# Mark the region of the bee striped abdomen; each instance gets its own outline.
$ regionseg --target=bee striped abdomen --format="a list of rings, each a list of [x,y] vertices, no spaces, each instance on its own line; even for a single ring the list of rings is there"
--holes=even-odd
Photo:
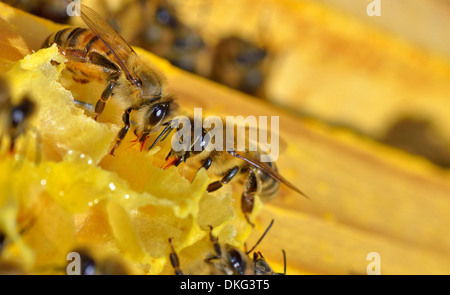
[[[262,201],[266,202],[269,201],[277,196],[279,191],[280,186],[280,182],[268,174],[261,170],[258,171],[258,176],[261,182],[261,186],[259,195]],[[272,167],[274,171],[278,172],[278,170],[275,163],[268,162],[267,164]]]
[[[101,55],[106,59],[110,61],[107,68],[112,68],[119,71],[119,68],[116,64],[115,56],[105,43],[96,35],[88,29],[79,27],[75,27],[73,28],[66,28],[56,32],[49,36],[45,42],[43,47],[48,47],[55,43],[57,44],[61,52],[74,62],[91,62],[90,57],[94,52]]]
[[[100,38],[100,37],[87,28],[74,27],[72,28],[66,28],[56,32],[49,36],[45,42],[43,47],[48,47],[56,43],[61,53],[65,55],[69,61],[66,65],[66,69],[73,74],[73,80],[82,84],[87,83],[93,79],[99,80],[103,80],[105,75],[116,78],[120,74],[121,70],[117,64],[117,60],[112,52],[109,48]]]

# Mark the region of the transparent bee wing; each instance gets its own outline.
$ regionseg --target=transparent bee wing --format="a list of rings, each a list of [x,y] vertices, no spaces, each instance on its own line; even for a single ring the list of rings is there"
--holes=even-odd
[[[230,152],[230,154],[237,158],[241,159],[253,166],[261,170],[270,175],[270,176],[284,184],[299,194],[309,199],[309,197],[295,186],[287,180],[271,167],[267,164],[258,160],[258,159],[251,157],[240,152]]]
[[[95,35],[99,37],[115,56],[120,67],[123,71],[130,82],[135,83],[139,81],[137,77],[128,63],[129,57],[131,55],[136,55],[135,51],[131,47],[103,18],[92,9],[82,4],[81,7],[81,16],[83,20]]]

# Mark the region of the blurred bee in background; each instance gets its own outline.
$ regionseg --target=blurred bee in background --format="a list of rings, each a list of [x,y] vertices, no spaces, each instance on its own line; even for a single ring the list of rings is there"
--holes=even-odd
[[[168,60],[174,65],[187,71],[202,74],[202,55],[205,55],[206,45],[201,36],[191,28],[185,25],[177,16],[176,10],[168,1],[162,0],[152,0],[148,1],[141,1],[143,7],[144,19],[145,21],[142,30],[133,43],[146,49]]]
[[[0,1],[8,4],[16,8],[26,11],[30,13],[53,21],[59,23],[67,23],[70,17],[67,13],[66,9],[69,1],[61,0],[2,0]]]
[[[439,135],[439,133],[436,128],[430,120],[425,118],[421,118],[413,115],[407,115],[398,118],[390,127],[383,136],[377,139],[384,143],[403,150],[409,153],[422,156],[428,159],[432,162],[438,165],[446,168],[450,168],[450,154],[448,151],[448,145]]]
[[[44,48],[56,43],[60,51],[69,60],[66,64],[66,69],[71,72],[75,82],[86,83],[92,80],[104,81],[106,86],[95,106],[95,120],[102,113],[109,98],[113,97],[125,109],[122,119],[124,126],[119,132],[114,146],[109,153],[113,155],[115,150],[120,144],[130,128],[130,115],[133,110],[136,124],[135,132],[142,147],[150,133],[157,132],[164,123],[170,120],[177,108],[177,104],[172,96],[166,93],[165,80],[161,72],[146,60],[141,58],[112,27],[93,10],[85,5],[81,5],[81,16],[84,22],[88,25],[89,29],[77,27],[66,28],[50,35],[44,43]]]
[[[240,32],[227,34],[219,39],[214,46],[211,61],[209,79],[225,85],[229,87],[259,98],[266,98],[266,94],[265,87],[271,61],[272,55],[267,45],[270,44],[267,38],[270,22],[267,16],[267,10],[263,5],[259,10],[258,23],[256,30],[256,41],[241,36]],[[214,2],[205,2],[205,5],[214,5]]]
[[[78,253],[80,259],[79,264],[80,269],[79,270],[79,275],[127,275],[131,273],[125,266],[125,265],[118,260],[111,258],[100,259],[96,259],[86,248],[75,249],[72,253]],[[71,263],[69,263],[65,270],[69,270],[67,268],[71,268]]]
[[[281,182],[302,196],[308,197],[278,173],[278,170],[274,162],[261,162],[260,160],[262,155],[268,155],[259,148],[255,151],[249,151],[248,141],[246,146],[247,150],[243,151],[237,151],[237,132],[233,140],[234,150],[228,150],[223,146],[220,150],[208,148],[208,144],[212,144],[212,139],[209,134],[212,128],[206,128],[202,127],[202,132],[198,134],[194,131],[194,118],[189,117],[191,130],[189,147],[176,151],[172,147],[166,158],[166,162],[162,168],[166,169],[173,165],[177,166],[183,161],[194,167],[200,166],[199,170],[203,168],[207,170],[208,175],[213,178],[221,177],[220,180],[210,183],[206,190],[209,192],[214,192],[230,182],[235,178],[239,178],[243,183],[244,188],[241,199],[241,209],[250,225],[254,226],[249,217],[253,210],[256,194],[262,201],[266,202],[277,196]],[[174,128],[181,129],[183,124],[174,119],[166,124],[165,128],[158,136],[149,148],[150,149],[158,142],[164,140]],[[226,123],[223,123],[223,136],[222,143],[225,145],[227,141],[226,134]],[[194,148],[196,146],[201,146],[197,152]]]
[[[266,98],[265,89],[265,82],[268,71],[268,51],[260,47],[253,43],[236,36],[230,36],[219,41],[215,48],[211,63],[211,73],[210,78],[215,81],[248,94],[262,98]]]
[[[218,238],[214,236],[212,232],[213,228],[210,226],[209,238],[213,248],[214,254],[210,254],[205,258],[203,267],[196,267],[199,272],[194,274],[213,275],[263,275],[286,274],[286,258],[284,255],[284,273],[275,273],[264,258],[259,252],[254,257],[253,262],[248,256],[259,244],[263,239],[273,224],[273,219],[270,224],[263,234],[253,247],[251,250],[245,252],[234,246],[229,244],[220,244]],[[183,275],[183,272],[180,267],[179,258],[173,247],[172,239],[169,239],[171,250],[169,258],[172,266],[176,275]]]
[[[30,118],[36,110],[36,104],[27,96],[23,97],[18,103],[13,103],[7,82],[4,78],[0,78],[0,116],[1,120],[0,139],[1,144],[6,137],[9,141],[9,152],[12,153],[15,151],[16,142],[19,137],[24,134],[27,130],[31,129],[29,124]]]

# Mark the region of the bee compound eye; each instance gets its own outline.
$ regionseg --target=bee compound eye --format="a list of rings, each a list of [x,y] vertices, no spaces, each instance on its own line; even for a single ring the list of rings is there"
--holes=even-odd
[[[151,113],[149,119],[149,121],[150,125],[155,126],[159,124],[165,116],[167,112],[168,106],[168,104],[166,103],[156,104],[151,110]]]
[[[245,273],[246,263],[242,257],[241,253],[235,249],[230,249],[227,253],[228,262],[230,267],[232,268],[234,272],[241,275]]]

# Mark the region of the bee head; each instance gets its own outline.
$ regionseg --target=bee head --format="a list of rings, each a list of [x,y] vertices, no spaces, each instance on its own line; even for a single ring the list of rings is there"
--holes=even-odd
[[[166,158],[166,162],[163,167],[166,169],[173,165],[178,166],[181,162],[185,162],[188,158],[196,156],[200,154],[207,149],[208,146],[211,142],[211,137],[206,129],[202,128],[202,132],[197,134],[195,131],[194,122],[194,118],[189,118],[191,128],[190,131],[190,137],[186,138],[184,134],[178,138],[179,145],[175,151],[174,146],[174,142],[172,142],[172,148]],[[178,130],[183,130],[183,127],[179,127],[184,125],[182,124],[175,123],[175,125],[178,125]],[[177,120],[175,118],[172,122]],[[188,140],[188,142],[184,141]]]
[[[245,275],[252,274],[252,266],[249,259],[247,255],[235,247],[227,244],[225,246],[225,259],[227,266],[232,273],[238,275]]]
[[[151,104],[147,107],[142,110],[143,111],[142,134],[148,134],[156,132],[160,130],[162,126],[170,120],[178,107],[177,103],[174,101],[173,97],[166,97],[155,102]]]

